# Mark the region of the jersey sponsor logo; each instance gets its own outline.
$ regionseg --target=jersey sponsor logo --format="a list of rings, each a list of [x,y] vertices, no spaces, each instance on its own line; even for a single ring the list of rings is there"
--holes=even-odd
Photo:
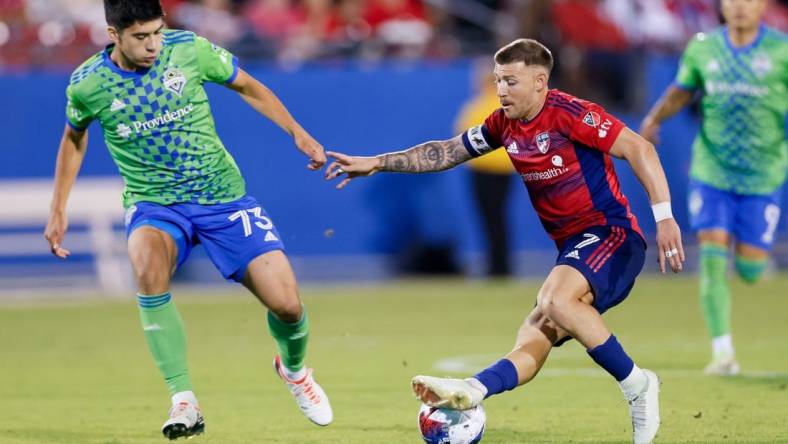
[[[513,141],[512,143],[507,146],[507,152],[514,154],[518,154],[519,152],[519,150],[516,141]]]
[[[762,52],[757,52],[753,57],[751,61],[751,69],[759,79],[764,77],[772,68],[772,64],[771,60],[768,55]]]
[[[478,154],[482,154],[490,150],[491,148],[486,141],[483,136],[481,125],[470,128],[467,132],[467,137],[472,147]]]
[[[132,129],[128,126],[123,123],[119,123],[116,127],[116,134],[120,137],[124,139],[128,139],[132,133]]]
[[[113,112],[115,112],[122,109],[126,107],[126,104],[122,101],[117,98],[115,98],[111,104],[110,109]]]
[[[755,97],[765,97],[768,93],[768,87],[754,85],[744,82],[727,82],[711,81],[712,80],[705,82],[705,91],[707,95],[725,94],[732,95],[741,95]]]
[[[162,80],[166,88],[171,91],[175,93],[180,97],[182,94],[186,84],[187,80],[185,76],[181,71],[174,67],[170,67],[162,74]]]
[[[583,118],[583,123],[584,123],[589,126],[596,128],[601,122],[601,118],[599,114],[593,111],[590,111],[586,113],[586,114]]]
[[[568,258],[572,258],[578,260],[579,260],[579,254],[578,250],[575,249],[568,253],[563,257]]]
[[[151,130],[161,125],[171,123],[180,120],[185,116],[192,112],[194,108],[193,104],[190,103],[185,106],[174,111],[164,110],[164,113],[157,114],[155,118],[144,122],[137,121],[133,122],[134,131],[138,134],[145,130]]]
[[[545,131],[537,134],[535,138],[537,147],[539,151],[543,154],[547,152],[549,148],[550,144],[550,140],[549,133]]]
[[[604,138],[606,137],[608,132],[612,125],[612,123],[609,119],[605,119],[604,124],[603,122],[599,129],[598,134],[599,138]]]
[[[538,171],[522,173],[521,175],[522,179],[526,182],[533,182],[551,179],[559,176],[569,171],[569,169],[565,167],[561,166],[562,167],[550,168],[544,171]]]

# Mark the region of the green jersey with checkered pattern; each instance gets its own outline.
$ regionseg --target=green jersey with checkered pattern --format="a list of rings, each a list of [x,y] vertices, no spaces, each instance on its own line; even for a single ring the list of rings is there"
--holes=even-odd
[[[762,26],[754,42],[746,47],[736,48],[730,42],[726,28],[696,35],[683,54],[676,80],[677,86],[689,90],[700,90],[703,95],[701,101],[702,125],[693,145],[693,157],[690,174],[694,178],[717,188],[743,194],[769,194],[781,186],[785,179],[788,166],[788,148],[785,137],[785,117],[788,110],[788,42],[784,33]]]
[[[140,200],[162,204],[185,203],[212,204],[229,202],[241,198],[245,193],[245,183],[235,162],[218,137],[209,103],[202,83],[208,81],[222,84],[232,82],[237,74],[237,59],[227,51],[190,32],[165,29],[161,53],[151,68],[130,72],[121,70],[110,59],[111,45],[85,62],[72,74],[67,91],[67,122],[76,129],[84,130],[92,120],[99,120],[106,144],[125,182],[123,201],[125,208]]]

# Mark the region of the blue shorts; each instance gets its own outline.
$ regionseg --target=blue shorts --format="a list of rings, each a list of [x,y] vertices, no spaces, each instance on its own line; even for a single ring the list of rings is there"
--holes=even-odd
[[[285,250],[276,227],[257,201],[252,196],[245,196],[238,200],[226,204],[205,205],[186,203],[163,205],[147,202],[139,202],[126,209],[126,229],[127,237],[137,228],[144,225],[153,226],[170,234],[175,241],[178,249],[178,268],[185,262],[193,246],[202,244],[211,260],[225,278],[239,282],[243,281],[247,266],[257,256],[275,250]]]
[[[623,301],[629,294],[634,285],[636,279],[644,266],[646,245],[640,234],[632,230],[616,226],[595,226],[588,228],[564,241],[556,261],[556,265],[568,265],[579,271],[589,283],[594,296],[592,305],[601,314]]]
[[[758,247],[769,251],[773,244],[781,210],[780,203],[782,188],[769,195],[744,195],[718,189],[704,183],[694,180],[690,184],[690,189],[688,201],[692,230],[696,232],[702,230],[721,229],[733,235],[738,241]]]

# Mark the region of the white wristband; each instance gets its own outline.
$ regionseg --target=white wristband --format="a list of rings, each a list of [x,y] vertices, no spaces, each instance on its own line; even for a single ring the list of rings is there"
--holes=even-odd
[[[655,204],[651,206],[655,221],[659,222],[663,220],[673,218],[673,216],[670,202],[666,201]]]

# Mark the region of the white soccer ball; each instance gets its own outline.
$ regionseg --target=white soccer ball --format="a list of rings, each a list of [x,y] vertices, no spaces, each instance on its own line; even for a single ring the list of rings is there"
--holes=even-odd
[[[481,440],[485,429],[486,421],[486,414],[481,405],[467,410],[456,410],[430,407],[422,403],[418,418],[419,427],[423,440],[429,444],[475,444]]]

